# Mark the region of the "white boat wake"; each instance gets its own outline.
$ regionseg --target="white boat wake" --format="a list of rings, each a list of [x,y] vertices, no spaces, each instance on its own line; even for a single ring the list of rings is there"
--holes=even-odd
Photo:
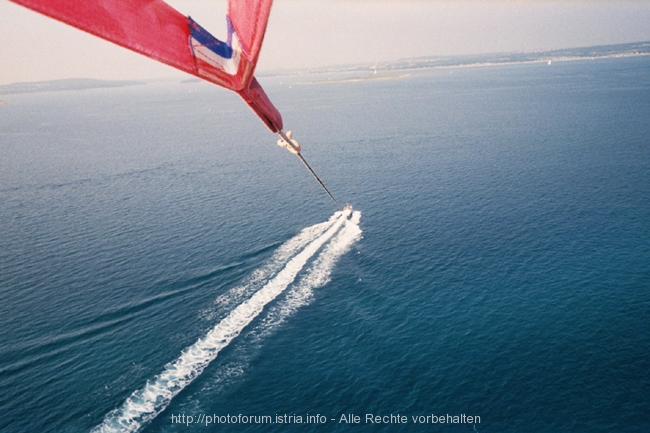
[[[313,289],[328,283],[335,262],[362,236],[358,224],[361,214],[356,210],[348,220],[350,211],[336,212],[329,221],[306,228],[293,238],[280,246],[267,265],[253,273],[248,284],[229,291],[225,298],[218,303],[227,304],[265,282],[263,286],[247,299],[242,302],[203,337],[184,350],[177,359],[167,364],[162,372],[148,381],[144,387],[132,393],[123,404],[106,415],[102,424],[94,428],[91,432],[135,432],[148,423],[164,410],[175,396],[201,374],[206,367],[216,358],[218,353],[236,337],[261,313],[266,305],[275,299],[289,286],[311,258],[326,244],[307,271],[292,288],[283,302],[271,309],[256,334],[261,337],[276,327],[301,306],[309,302]]]

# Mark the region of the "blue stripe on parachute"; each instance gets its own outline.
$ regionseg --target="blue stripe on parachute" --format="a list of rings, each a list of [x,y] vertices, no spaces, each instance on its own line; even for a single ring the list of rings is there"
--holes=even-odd
[[[198,41],[202,45],[221,57],[227,59],[231,59],[232,57],[233,50],[230,45],[219,40],[212,35],[197,23],[190,17],[188,17],[190,33],[191,37]],[[229,43],[230,41],[230,28],[229,30]]]

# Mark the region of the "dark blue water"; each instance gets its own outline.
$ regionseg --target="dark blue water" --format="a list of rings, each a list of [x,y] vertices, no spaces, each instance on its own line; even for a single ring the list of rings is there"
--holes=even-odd
[[[393,79],[323,83],[311,76],[266,78],[263,83],[303,147],[305,156],[337,198],[360,209],[363,238],[354,238],[326,264],[338,241],[328,237],[288,286],[242,329],[195,378],[142,422],[144,432],[265,431],[646,432],[650,424],[650,57],[424,71]],[[125,401],[156,381],[187,348],[196,344],[289,263],[289,256],[277,258],[304,229],[327,221],[335,209],[296,158],[274,145],[275,139],[236,96],[208,84],[162,82],[132,87],[10,96],[0,112],[0,432],[85,432],[124,415]],[[207,416],[262,416],[301,416],[304,424],[206,424]],[[480,423],[415,425],[411,416],[480,416]],[[408,416],[404,424],[367,424],[366,414]],[[359,425],[339,423],[342,413],[361,416]],[[325,415],[325,424],[305,424],[307,414]],[[187,416],[204,416],[202,424],[187,425]]]

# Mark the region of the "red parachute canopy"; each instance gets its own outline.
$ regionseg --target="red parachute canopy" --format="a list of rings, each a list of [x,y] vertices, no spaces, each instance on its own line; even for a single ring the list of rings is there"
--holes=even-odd
[[[190,18],[183,15],[161,0],[10,0],[36,11],[183,71],[237,92],[273,133],[282,130],[282,118],[279,112],[273,105],[253,75],[262,44],[273,0],[229,0],[228,13],[228,42],[218,40]]]

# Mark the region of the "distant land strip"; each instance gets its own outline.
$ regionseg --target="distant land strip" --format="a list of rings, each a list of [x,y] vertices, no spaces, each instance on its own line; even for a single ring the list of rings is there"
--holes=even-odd
[[[411,76],[411,74],[407,73],[405,74],[383,74],[379,75],[359,76],[350,77],[346,78],[334,79],[328,79],[300,82],[296,84],[300,85],[315,84],[333,83],[356,82],[374,80],[385,80],[390,79],[403,78]]]
[[[36,82],[26,82],[14,83],[6,85],[0,85],[0,95],[45,92],[56,91],[79,90],[102,88],[111,88],[147,84],[143,81],[109,80],[78,78],[72,78],[70,79],[65,79]]]
[[[408,70],[467,67],[491,66],[513,64],[562,61],[643,56],[650,56],[650,41],[629,43],[531,52],[498,53],[450,56],[431,56],[403,59],[387,62],[378,62],[371,64],[342,65],[304,70],[284,70],[259,74],[259,76],[281,76],[355,72],[364,74],[340,79],[309,81],[297,84],[309,84],[391,79],[409,77]],[[0,86],[0,95],[105,88],[110,88],[139,85],[145,85],[146,81],[122,80],[107,80],[84,78],[70,78],[57,80],[34,82],[20,82]],[[180,82],[184,84],[200,82],[198,78],[188,78]],[[366,76],[367,72],[373,72],[372,76]],[[0,104],[8,102],[0,100]]]
[[[452,56],[431,56],[403,59],[387,62],[379,62],[372,64],[343,65],[305,70],[295,71],[279,71],[275,73],[263,74],[268,76],[275,75],[282,75],[348,72],[398,72],[417,69],[426,69],[460,67],[491,66],[497,65],[557,61],[581,60],[588,59],[629,57],[650,55],[650,41],[621,44],[563,49],[546,51],[531,52],[498,53]]]

